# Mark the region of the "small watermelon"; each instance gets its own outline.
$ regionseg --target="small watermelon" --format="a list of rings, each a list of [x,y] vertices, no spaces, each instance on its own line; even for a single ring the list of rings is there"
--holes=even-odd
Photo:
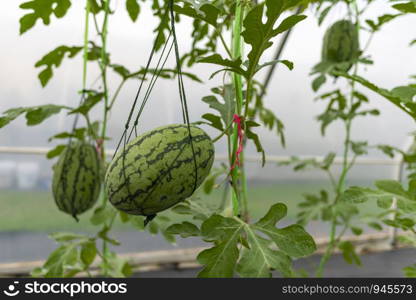
[[[322,51],[322,62],[345,63],[352,62],[358,58],[360,54],[359,40],[357,28],[351,21],[347,20],[341,20],[334,23],[326,32],[324,36]],[[350,65],[347,68],[349,69]]]
[[[175,124],[157,128],[136,138],[120,149],[108,167],[105,179],[105,187],[110,202],[118,209],[129,214],[152,217],[157,213],[169,208],[191,196],[195,190],[200,185],[210,172],[214,159],[214,148],[211,138],[201,129],[191,124],[190,129],[192,139],[190,138],[187,125],[181,124]]]
[[[77,215],[86,211],[92,207],[97,201],[100,191],[101,184],[100,165],[100,161],[96,149],[90,144],[83,142],[78,141],[70,143],[60,155],[58,162],[54,165],[53,170],[52,190],[55,201],[60,210],[71,215],[77,219]]]

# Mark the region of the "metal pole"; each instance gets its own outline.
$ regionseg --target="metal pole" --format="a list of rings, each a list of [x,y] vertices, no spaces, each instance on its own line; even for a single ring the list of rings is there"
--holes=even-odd
[[[293,27],[290,28],[290,29],[286,31],[280,42],[275,54],[274,59],[275,60],[279,60],[284,49],[287,43],[289,37],[293,29]],[[277,64],[274,64],[270,66],[264,82],[263,87],[261,94],[261,98],[265,95],[267,88],[274,73]],[[302,6],[299,6],[297,9],[295,14],[299,14],[302,10]]]

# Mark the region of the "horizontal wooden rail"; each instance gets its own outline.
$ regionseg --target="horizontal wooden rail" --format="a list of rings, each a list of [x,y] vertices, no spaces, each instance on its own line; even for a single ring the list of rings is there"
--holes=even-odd
[[[36,155],[45,155],[52,148],[42,147],[14,147],[0,146],[0,153],[7,154],[13,154]],[[400,160],[396,159],[392,159],[372,158],[361,157],[356,159],[356,164],[361,165],[391,165],[396,166],[400,164]],[[276,162],[276,163],[288,161],[292,157],[286,156],[268,155],[266,160],[270,162]],[[249,162],[258,162],[262,159],[258,156],[245,156],[245,160]],[[309,159],[314,158],[318,160],[323,160],[325,156],[299,156],[300,158],[305,159]],[[217,155],[216,160],[220,161],[224,161],[228,160],[227,155]],[[343,157],[336,157],[334,160],[334,164],[342,165]],[[106,153],[107,156],[111,156],[114,154],[114,150],[107,150]]]
[[[200,247],[198,248],[191,248],[168,250],[164,250],[119,254],[123,258],[128,259],[133,268],[134,272],[142,272],[167,269],[172,268],[180,269],[187,268],[194,268],[199,266],[196,260],[197,254],[207,248]],[[344,239],[352,242],[356,247],[357,252],[362,253],[385,251],[392,248],[390,241],[392,237],[386,232],[372,234],[364,234],[360,236],[349,236]],[[17,262],[0,264],[0,277],[6,277],[27,276],[32,269],[43,266],[44,261],[26,261],[24,262]],[[317,238],[316,241],[318,248],[315,254],[323,254],[329,241],[327,238]],[[91,273],[98,275],[97,270],[100,260],[94,262]],[[87,274],[80,274],[81,277]]]

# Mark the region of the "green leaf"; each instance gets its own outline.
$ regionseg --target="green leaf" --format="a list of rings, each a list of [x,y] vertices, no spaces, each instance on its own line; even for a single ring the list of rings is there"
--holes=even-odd
[[[287,214],[287,206],[282,203],[277,203],[272,206],[266,214],[254,225],[258,226],[263,227],[275,226],[277,222],[278,222],[284,218]]]
[[[353,96],[361,102],[369,102],[369,101],[368,97],[363,94],[360,92],[355,90],[354,92],[353,90]]]
[[[334,161],[336,157],[336,153],[333,152],[329,152],[325,157],[322,162],[320,167],[324,170],[328,170],[330,168]]]
[[[47,278],[60,277],[70,277],[83,270],[83,267],[80,265],[78,260],[79,254],[78,248],[73,244],[66,245],[62,245],[52,252],[44,264],[41,269],[41,275]]]
[[[247,227],[247,233],[250,249],[243,249],[241,258],[237,267],[237,272],[243,277],[259,278],[266,277],[271,277],[271,270],[278,270],[285,276],[289,276],[292,274],[291,261],[290,257],[280,251],[275,250],[271,250],[269,241],[255,234],[254,231]]]
[[[225,85],[220,91],[214,90],[216,92],[220,93],[223,99],[223,102],[220,102],[215,95],[203,97],[202,101],[208,104],[210,108],[211,108],[219,112],[221,116],[223,122],[223,126],[219,126],[217,119],[212,117],[213,115],[205,119],[209,120],[214,128],[216,128],[222,131],[230,125],[233,120],[233,115],[235,111],[235,100],[234,102],[235,97],[234,90],[232,85]],[[206,114],[203,116],[207,116]]]
[[[288,60],[274,60],[269,62],[268,62],[258,66],[256,70],[256,73],[262,69],[267,66],[274,65],[280,63],[285,65],[289,70],[293,70],[294,66],[294,63]]]
[[[416,3],[412,1],[408,1],[410,2],[396,4],[392,6],[394,8],[404,13],[416,13]]]
[[[102,0],[88,0],[90,7],[90,9],[91,13],[95,15],[99,13],[99,12],[104,10],[104,8]],[[100,5],[98,2],[96,1],[100,1]]]
[[[270,226],[263,227],[255,226],[254,228],[261,232],[265,234],[275,243],[278,248],[288,255],[292,257],[303,257],[312,254],[316,250],[316,246],[314,241],[312,237],[304,230],[302,226],[294,224],[280,229]]]
[[[81,246],[81,250],[80,255],[81,260],[84,264],[86,268],[87,267],[91,265],[94,261],[96,257],[97,253],[97,249],[96,246],[95,241],[89,241]]]
[[[224,132],[224,128],[221,119],[222,121],[221,117],[218,116],[210,113],[205,113],[207,114],[202,115],[202,118],[210,122],[209,125],[212,127],[217,129],[222,132],[223,130]]]
[[[244,230],[248,245],[243,251],[237,269],[240,274],[245,277],[271,277],[271,270],[278,270],[285,276],[291,276],[293,272],[291,266],[291,261],[290,256],[297,257],[311,254],[317,249],[312,238],[298,225],[293,225],[280,229],[276,228],[276,223],[286,216],[287,210],[286,206],[280,202],[271,207],[267,214],[256,223],[252,225],[244,223]],[[270,238],[278,248],[279,250],[271,248],[271,242],[255,232],[260,232],[261,234]]]
[[[179,235],[183,238],[194,236],[199,236],[200,232],[199,228],[195,225],[189,222],[185,222],[187,221],[177,224],[172,225],[166,229],[166,232],[173,235]]]
[[[230,218],[226,218],[219,215],[213,215],[202,224],[201,231],[203,238],[209,240],[214,240],[218,241],[215,246],[201,252],[197,258],[198,262],[202,264],[203,268],[198,275],[198,277],[208,277],[212,278],[225,277],[231,277],[234,275],[234,271],[239,255],[239,251],[237,246],[243,225],[235,220]]]
[[[60,243],[65,242],[76,240],[84,239],[88,239],[88,237],[84,235],[72,233],[64,232],[56,232],[58,233],[53,233],[49,235],[49,238],[53,239],[58,242]]]
[[[291,225],[280,229],[275,227],[277,222],[281,220],[287,213],[287,209],[285,205],[281,203],[277,203],[271,207],[266,215],[252,226],[257,230],[268,236],[276,245],[282,251],[292,257],[300,257],[312,254],[316,249],[315,243],[312,237],[307,233],[304,230],[301,225]]]
[[[103,99],[104,95],[104,93],[91,93],[91,91],[85,100],[84,100],[78,108],[72,110],[69,114],[74,114],[79,113],[85,115],[87,115],[92,108]]]
[[[125,80],[133,75],[131,73],[125,66],[118,64],[111,64],[110,66],[113,70],[115,72],[119,75]]]
[[[400,87],[395,87],[395,88],[391,90],[391,92],[393,95],[398,97],[402,99],[402,101],[410,102],[414,102],[414,98],[416,94],[416,87],[412,86],[398,86]]]
[[[396,15],[388,14],[384,14],[386,15],[379,16],[377,20],[377,22],[375,22],[371,20],[366,20],[366,23],[370,26],[372,31],[379,31],[383,25],[391,21],[400,16],[402,16],[402,14],[394,14]]]
[[[30,126],[38,125],[46,119],[53,115],[59,113],[63,109],[69,109],[69,107],[50,104],[45,105],[30,107],[16,108],[10,109],[4,112],[2,117],[0,117],[0,128],[4,127],[21,115],[26,114],[27,125]]]
[[[333,5],[330,5],[323,10],[321,12],[318,18],[318,25],[320,26],[328,14],[329,12],[333,7]]]
[[[73,133],[69,132],[62,132],[55,135],[49,138],[48,141],[51,141],[55,139],[60,139],[75,138],[80,140],[84,140],[85,136],[86,133],[88,129],[84,127],[80,127],[82,128],[75,128]]]
[[[275,128],[276,135],[280,137],[280,141],[283,147],[285,147],[285,142],[284,125],[282,121],[276,116],[272,110],[266,108],[262,105],[260,105],[256,104],[256,106],[257,112],[261,122],[268,130],[272,130]]]
[[[375,201],[382,200],[391,200],[392,196],[391,194],[368,188],[354,186],[349,188],[342,194],[342,200],[346,202],[357,203],[363,203],[370,200],[377,200]]]
[[[143,231],[145,229],[144,222],[145,218],[142,216],[130,216],[129,219],[130,223],[132,224],[134,228],[138,229],[139,231]]]
[[[56,48],[48,53],[44,56],[37,62],[36,61],[35,67],[44,67],[44,69],[40,72],[38,76],[40,80],[42,86],[45,87],[53,75],[53,67],[58,68],[61,64],[63,60],[66,55],[70,58],[75,57],[82,49],[82,47],[72,46],[73,47],[64,46],[64,45]],[[36,0],[41,1],[43,0]]]
[[[90,219],[90,222],[94,225],[98,225],[106,223],[109,220],[113,217],[116,212],[114,208],[111,206],[107,205],[105,206],[101,206],[95,209]]]
[[[48,151],[46,155],[47,159],[51,159],[58,156],[63,152],[66,147],[66,145],[57,145],[56,147],[49,151]]]
[[[27,112],[28,108],[15,108],[7,110],[2,114],[4,115],[0,117],[0,128],[2,128],[10,123],[10,122],[14,120],[22,114]]]
[[[136,21],[140,12],[140,8],[139,4],[137,0],[126,0],[126,8],[131,19],[134,23]]]
[[[356,156],[364,155],[368,153],[367,149],[368,147],[368,142],[364,141],[351,141],[351,149]]]
[[[33,27],[36,23],[38,19],[41,19],[45,25],[49,25],[51,15],[54,14],[57,18],[61,18],[65,16],[67,12],[71,5],[71,0],[33,0],[26,2],[22,3],[19,7],[25,10],[31,10],[31,12],[25,15],[19,20],[20,24],[20,34],[24,33]]]
[[[351,187],[343,193],[342,198],[345,202],[356,203],[362,203],[368,201],[377,201],[378,206],[384,209],[388,209],[391,207],[393,199],[397,199],[398,208],[406,212],[412,212],[416,211],[416,201],[411,194],[404,190],[399,182],[391,180],[383,180],[375,182],[378,190],[374,190],[369,188],[359,187]]]
[[[208,217],[212,215],[213,211],[212,209],[205,204],[205,202],[198,201],[198,199],[192,199],[192,197],[189,201],[187,200],[181,202],[172,208],[172,211],[178,214],[184,215],[188,215],[192,216],[195,220],[205,221]]]
[[[121,65],[117,64],[111,64],[110,67],[125,80],[133,78],[136,78],[140,80],[144,79],[145,69],[142,69],[136,72],[131,73],[127,68]],[[147,74],[153,74],[159,77],[167,79],[173,79],[179,72],[175,69],[170,69],[166,68],[160,69],[153,69],[151,68],[147,70]],[[197,82],[202,83],[202,80],[196,75],[192,73],[183,71],[182,70],[181,74],[186,77],[192,80]]]
[[[395,153],[398,149],[389,145],[376,145],[377,149],[381,150],[384,154],[391,158],[394,158],[395,154]]]
[[[132,270],[130,265],[126,259],[122,258],[120,258],[117,254],[113,252],[108,251],[102,254],[105,256],[105,261],[103,262],[101,266],[105,273],[112,277],[119,278],[125,277],[129,277],[132,273]]]
[[[298,222],[300,225],[304,225],[308,224],[312,220],[316,220],[319,218],[324,221],[329,220],[331,216],[327,212],[333,212],[329,209],[330,205],[328,201],[328,194],[326,190],[321,190],[319,195],[311,194],[305,194],[302,196],[306,199],[299,204],[300,211],[297,216]]]
[[[361,228],[352,226],[351,229],[351,230],[353,233],[353,234],[357,235],[361,235],[363,233],[363,229]]]
[[[404,268],[403,267],[403,271],[406,277],[411,278],[416,278],[416,264],[413,265],[409,266],[408,266]]]
[[[214,64],[218,65],[231,68],[240,68],[242,63],[241,58],[240,58],[233,60],[223,58],[220,54],[212,54],[212,55],[205,57],[200,58],[197,62],[204,63]]]
[[[291,265],[291,256],[298,257],[313,253],[317,249],[313,240],[298,224],[282,228],[275,228],[276,223],[286,215],[287,209],[284,204],[279,203],[272,206],[265,216],[254,224],[248,224],[236,217],[230,218],[219,215],[214,215],[204,221],[201,227],[201,236],[206,241],[213,242],[214,246],[200,253],[197,259],[203,266],[203,270],[199,273],[199,277],[233,277],[235,269],[243,277],[271,277],[271,270],[278,270],[285,276],[291,276],[293,272]],[[183,232],[187,233],[190,229],[188,224]],[[193,235],[197,232],[192,230]],[[243,247],[241,252],[239,246]]]
[[[375,182],[376,187],[381,190],[389,193],[407,198],[411,197],[403,188],[400,183],[400,182],[392,180],[380,180]]]
[[[338,247],[341,250],[345,261],[350,264],[355,264],[359,266],[361,266],[361,262],[360,257],[356,254],[355,250],[355,246],[350,242],[348,241],[344,241],[340,243]]]
[[[203,190],[205,194],[210,194],[213,190],[214,189],[216,184],[216,180],[221,176],[223,175],[227,175],[228,171],[228,168],[224,165],[222,165],[222,166],[218,168],[214,168],[210,173],[208,177],[205,180],[203,184]]]
[[[396,90],[394,93],[385,89],[379,87],[360,76],[356,75],[350,75],[344,72],[336,71],[331,72],[336,76],[340,76],[348,79],[353,80],[359,83],[382,96],[398,107],[405,111],[415,119],[416,119],[416,108],[412,107],[413,106],[407,107],[406,105],[409,101],[408,97],[403,97],[403,90]]]
[[[371,222],[367,224],[368,226],[378,231],[381,231],[383,229],[381,225],[378,223],[375,222]]]
[[[191,5],[186,5],[186,4],[182,7],[175,5],[174,8],[175,12],[188,16],[194,19],[201,20],[215,27],[217,27],[217,20],[219,16],[220,10],[216,7],[215,6],[210,4],[211,3],[203,3],[198,9],[194,9]]]
[[[59,113],[62,109],[66,109],[69,108],[65,106],[49,104],[31,108],[26,114],[27,125],[32,126],[37,125],[41,123],[46,119],[53,115]]]
[[[201,58],[197,61],[200,63],[206,63],[215,64],[221,66],[226,67],[236,73],[246,76],[245,72],[241,67],[242,62],[240,58],[233,60],[226,59],[222,57],[218,54],[213,54],[213,55],[206,57]]]
[[[116,246],[120,245],[120,242],[116,240],[111,238],[108,235],[108,231],[109,233],[110,229],[106,224],[103,229],[96,235],[103,240],[108,242],[109,243]]]
[[[266,165],[265,164],[266,159],[265,152],[263,148],[259,138],[257,134],[253,132],[251,128],[260,126],[259,124],[253,121],[246,121],[245,124],[245,133],[247,138],[253,141],[256,147],[257,152],[262,154],[262,166]]]
[[[402,244],[413,247],[416,247],[416,239],[414,235],[401,235],[397,236],[397,241]]]
[[[412,219],[408,218],[404,218],[396,217],[395,219],[391,220],[389,219],[383,220],[384,223],[389,226],[405,230],[405,231],[411,229],[415,226],[415,222]]]
[[[246,77],[252,77],[256,70],[259,61],[264,51],[271,47],[273,43],[272,38],[281,33],[287,30],[305,18],[307,16],[298,15],[290,16],[284,20],[282,22],[275,30],[274,28],[276,23],[283,11],[293,4],[299,3],[301,1],[291,1],[290,5],[287,1],[277,0],[266,0],[264,3],[254,6],[247,14],[243,22],[244,28],[245,29],[242,33],[245,42],[251,46],[251,50],[248,54],[249,64]],[[264,8],[266,6],[266,22],[263,24]]]
[[[317,92],[322,85],[326,82],[326,76],[323,74],[321,74],[313,80],[312,84],[312,88],[314,92]]]

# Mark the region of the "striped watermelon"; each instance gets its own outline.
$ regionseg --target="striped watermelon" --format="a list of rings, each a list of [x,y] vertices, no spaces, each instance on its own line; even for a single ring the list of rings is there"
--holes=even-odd
[[[347,20],[341,20],[334,23],[325,33],[322,51],[322,61],[325,62],[342,63],[347,62],[351,62],[355,60],[359,57],[360,53],[359,41],[358,32],[356,27],[351,21]]]
[[[214,146],[209,136],[200,128],[191,125],[191,131],[193,151],[187,125],[177,124],[157,128],[136,138],[126,145],[117,153],[107,169],[105,180],[105,188],[110,201],[116,208],[129,214],[138,215],[153,216],[157,213],[166,209],[191,196],[196,188],[200,185],[209,173],[214,159]]]
[[[77,215],[86,211],[94,205],[98,198],[100,191],[101,184],[100,165],[100,161],[96,149],[91,145],[87,143],[78,141],[70,143],[61,154],[58,161],[53,168],[53,172],[52,189],[54,198],[57,205],[60,210],[71,215],[77,219]]]

